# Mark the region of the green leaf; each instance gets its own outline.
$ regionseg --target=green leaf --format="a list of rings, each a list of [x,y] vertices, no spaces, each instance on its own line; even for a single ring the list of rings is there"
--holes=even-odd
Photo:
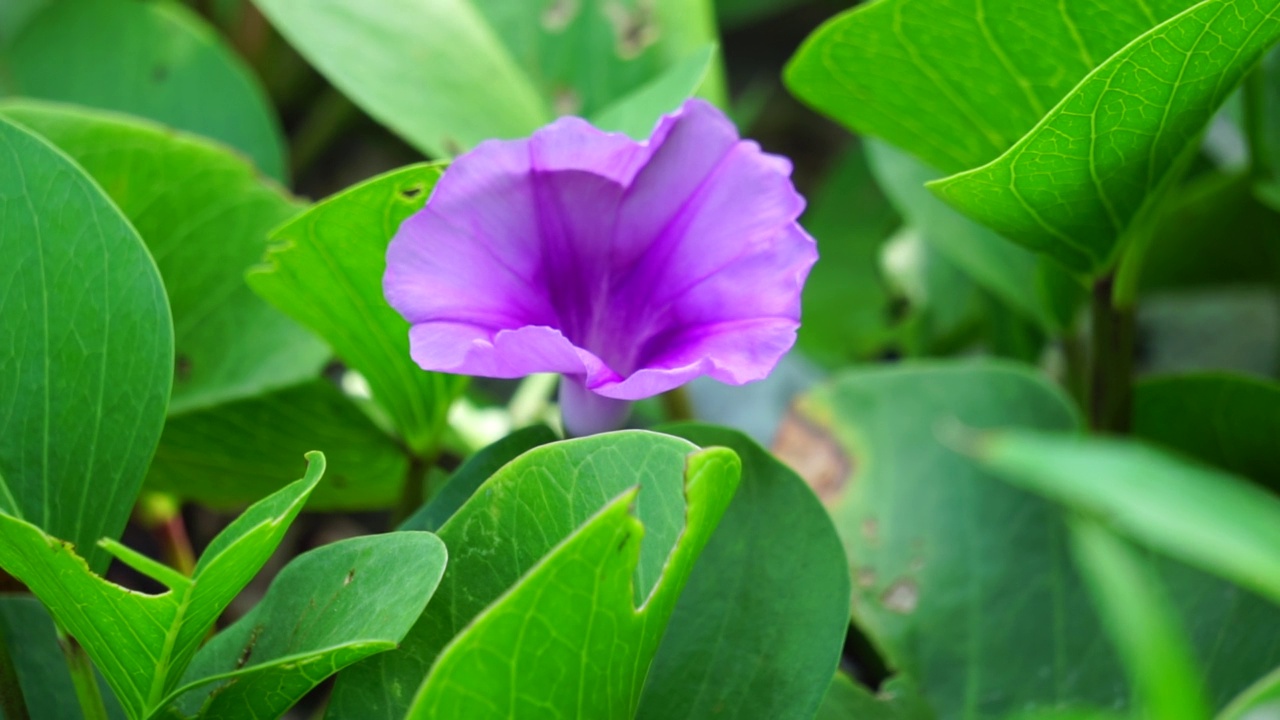
[[[169,412],[178,413],[252,395],[315,377],[329,354],[324,344],[255,295],[244,281],[244,272],[262,258],[268,232],[298,212],[299,204],[273,183],[263,180],[243,158],[207,141],[143,121],[50,103],[0,104],[0,113],[39,133],[75,159],[100,184],[146,241],[165,281],[175,325],[176,374]]]
[[[474,494],[485,481],[505,465],[527,451],[559,439],[555,432],[545,425],[535,425],[512,433],[473,454],[452,475],[440,490],[421,508],[402,523],[398,530],[422,530],[434,532],[444,525]]]
[[[850,581],[843,549],[831,521],[813,493],[797,475],[740,432],[706,425],[682,424],[661,429],[703,447],[728,447],[741,458],[743,469],[738,491],[698,562],[679,601],[645,683],[638,719],[675,720],[682,718],[733,718],[737,720],[810,720],[821,703],[839,659],[848,622]]]
[[[1138,443],[1021,432],[1001,433],[984,440],[976,451],[981,459],[1005,479],[1101,519],[1110,528],[1194,566],[1236,582],[1280,603],[1280,500],[1270,493],[1224,473],[1184,461]]]
[[[0,513],[0,567],[28,586],[46,605],[57,622],[81,644],[102,673],[131,720],[142,720],[161,708],[164,698],[172,691],[220,614],[269,558],[325,469],[323,455],[312,453],[306,476],[251,507],[211,541],[189,579],[115,542],[104,540],[104,546],[119,560],[170,588],[161,595],[147,595],[127,590],[93,573],[71,547],[17,517]]]
[[[421,685],[420,708],[454,697],[460,704],[490,695],[502,707],[455,709],[438,717],[484,717],[483,712],[504,712],[514,692],[552,701],[542,693],[569,692],[599,688],[600,693],[582,696],[585,717],[610,717],[596,703],[612,702],[612,712],[632,712],[639,699],[640,686],[674,602],[703,543],[737,485],[739,463],[726,449],[703,451],[685,440],[641,431],[626,431],[543,445],[502,466],[438,532],[451,552],[450,564],[432,603],[398,649],[369,659],[339,675],[328,717],[374,720],[403,718]],[[442,660],[451,648],[487,646],[498,649],[492,677],[464,663],[492,656],[484,649],[469,661],[461,650],[447,664],[468,677],[473,697],[450,691]],[[549,640],[548,627],[557,628],[567,643],[547,650],[547,659],[508,667],[507,660],[533,651],[508,633],[509,620],[529,617],[528,642]],[[586,626],[598,620],[597,633],[610,626],[618,632],[615,642],[584,648]],[[582,597],[568,600],[559,593],[566,587],[597,599],[594,612],[585,612]],[[554,686],[537,672],[559,666],[570,680]],[[531,595],[529,588],[544,588],[557,602],[548,604]],[[628,495],[638,486],[631,519],[627,512]],[[607,684],[595,674],[610,669],[615,679]],[[566,583],[559,591],[547,583],[558,576]],[[516,683],[496,690],[493,683],[507,683],[510,672]],[[687,523],[682,489],[689,493]],[[571,704],[562,714],[573,716],[577,709]],[[639,615],[632,608],[648,597]]]
[[[1007,237],[1054,258],[1076,273],[1097,275],[1114,261],[1122,240],[1149,203],[1178,172],[1179,162],[1226,98],[1266,50],[1280,38],[1280,3],[1249,0],[1205,0],[1143,34],[1096,68],[1015,145],[986,165],[930,184],[932,189],[955,207]]]
[[[272,304],[325,339],[341,359],[367,379],[375,400],[387,411],[399,433],[414,452],[432,451],[446,422],[448,406],[464,387],[466,378],[422,371],[409,355],[408,323],[384,301],[382,287],[386,248],[400,223],[423,206],[441,172],[440,165],[423,164],[396,170],[346,190],[315,205],[274,232],[265,265],[252,269],[247,277],[250,287]]]
[[[123,530],[161,430],[172,376],[172,328],[160,278],[142,241],[116,207],[78,166],[38,137],[0,117],[0,258],[0,297],[5,309],[0,331],[0,437],[0,511],[31,522],[53,536],[73,543],[96,571],[104,570],[109,557],[94,545],[102,536],[117,537]]]
[[[1051,261],[1010,243],[993,232],[961,215],[927,190],[924,184],[942,175],[913,157],[880,141],[867,142],[868,160],[879,184],[908,222],[917,228],[925,241],[1004,303],[1045,330],[1058,331],[1072,324],[1083,294],[1079,284]]]
[[[399,532],[351,539],[327,545],[297,557],[282,570],[257,606],[201,649],[182,678],[183,686],[170,697],[177,715],[184,717],[278,718],[324,678],[365,657],[394,648],[420,616],[445,570],[446,552],[443,543],[432,534]]]
[[[1077,519],[1071,523],[1074,557],[1091,589],[1108,633],[1116,645],[1136,688],[1136,694],[1145,716],[1165,720],[1207,720],[1210,714],[1201,677],[1191,647],[1177,615],[1147,563],[1127,543],[1092,521]]]
[[[244,62],[197,16],[178,2],[126,0],[58,0],[33,18],[0,58],[0,77],[9,79],[8,94],[73,103],[143,116],[173,127],[219,140],[246,153],[265,174],[280,180],[286,176],[282,133],[264,92]],[[6,89],[0,79],[0,95]]]
[[[854,584],[852,615],[891,668],[910,679],[941,719],[995,717],[1047,703],[1086,702],[1107,705],[1125,697],[1112,678],[1118,670],[1107,648],[1100,644],[1088,597],[1070,572],[1064,530],[1055,508],[990,478],[977,464],[948,450],[937,437],[956,422],[972,427],[1027,427],[1068,431],[1079,424],[1078,415],[1061,392],[1038,374],[1004,362],[927,363],[849,372],[801,397],[795,418],[780,432],[775,449],[781,459],[801,468],[830,511],[845,547]]]
[[[1275,439],[1280,436],[1280,385],[1244,376],[1212,373],[1156,377],[1140,381],[1134,389],[1133,434],[1138,437],[1280,490],[1280,460],[1275,451]]]
[[[554,717],[584,717],[621,720],[635,717],[648,668],[662,638],[668,620],[695,563],[734,495],[740,466],[735,455],[726,449],[715,448],[687,455],[685,473],[686,517],[668,557],[659,556],[656,564],[643,558],[654,545],[640,542],[650,527],[631,514],[630,506],[638,502],[639,485],[623,492],[544,556],[509,591],[469,622],[441,651],[410,707],[407,718],[466,717],[474,720],[526,717],[535,711]],[[464,511],[454,518],[468,535],[487,522]],[[524,466],[524,483],[546,481],[538,467]]]
[[[803,218],[803,225],[816,239],[822,261],[813,267],[802,293],[802,323],[797,335],[797,347],[812,359],[828,367],[839,367],[854,361],[874,358],[895,343],[893,296],[879,269],[879,257],[886,240],[898,223],[898,218],[886,201],[868,170],[866,157],[861,146],[855,146],[841,157],[811,202]]]
[[[10,0],[0,5],[0,49],[18,35],[27,22],[52,0]],[[2,90],[4,84],[0,84]]]
[[[56,628],[48,612],[35,597],[24,595],[0,595],[0,644],[14,661],[23,699],[30,718],[37,720],[43,719],[80,718],[82,712],[77,699],[65,656],[59,647]],[[110,718],[123,718],[123,712],[107,688],[101,688]],[[5,715],[0,701],[0,718],[17,719]]]
[[[677,63],[647,83],[603,108],[591,118],[592,124],[603,130],[625,133],[635,139],[643,140],[649,137],[660,117],[675,110],[701,86],[707,76],[716,55],[716,46],[712,43]]]
[[[952,173],[978,166],[999,156],[1025,135],[1094,68],[1146,31],[1192,5],[1194,0],[1151,0],[1129,3],[1083,0],[1067,3],[1049,3],[1036,0],[888,0],[864,5],[833,18],[807,39],[785,71],[786,84],[797,97],[856,131],[887,140],[942,171]]]
[[[480,12],[470,2],[435,0],[387,0],[373,4],[353,4],[345,0],[254,0],[256,5],[288,41],[339,89],[372,116],[428,156],[448,158],[488,138],[525,136],[553,118],[548,105]]]
[[[853,680],[841,671],[834,676],[815,720],[932,720],[935,716],[919,696],[917,691],[900,678],[889,679],[875,694]]]
[[[165,427],[147,478],[146,487],[217,509],[240,508],[283,486],[283,479],[296,474],[303,454],[312,447],[325,448],[328,471],[307,502],[308,510],[369,510],[389,507],[400,498],[410,461],[395,441],[379,429],[342,392],[326,380],[317,380],[271,393],[171,418]]]

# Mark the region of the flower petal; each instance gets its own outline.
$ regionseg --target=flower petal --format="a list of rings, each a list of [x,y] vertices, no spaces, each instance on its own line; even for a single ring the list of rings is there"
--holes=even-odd
[[[598,373],[602,365],[599,359],[572,344],[556,329],[543,326],[526,326],[513,329],[494,330],[473,324],[449,322],[428,322],[415,325],[410,329],[411,356],[420,366],[443,372],[461,373],[498,378],[516,378],[539,372],[555,372],[571,375],[586,375],[594,371]]]

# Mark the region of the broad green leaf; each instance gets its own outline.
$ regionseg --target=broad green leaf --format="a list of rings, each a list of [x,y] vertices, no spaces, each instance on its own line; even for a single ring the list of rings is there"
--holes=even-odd
[[[265,174],[283,180],[286,166],[280,127],[266,96],[249,69],[214,31],[182,4],[168,0],[58,0],[33,17],[0,58],[0,94],[8,94],[79,104],[143,116],[170,126],[219,140],[246,153]]]
[[[98,186],[75,163],[38,137],[0,117],[0,258],[0,303],[5,308],[0,323],[0,481],[0,511],[29,522],[53,536],[73,543],[94,570],[104,571],[109,557],[94,544],[100,537],[117,537],[123,530],[160,434],[173,371],[172,327],[159,274],[138,235]]]
[[[422,371],[409,356],[408,322],[386,303],[382,290],[386,248],[400,223],[423,206],[442,170],[439,165],[423,164],[397,170],[346,190],[314,206],[274,232],[265,265],[250,270],[247,280],[255,291],[285,313],[323,337],[341,359],[367,379],[375,400],[387,411],[405,442],[414,452],[432,451],[444,426],[449,405],[462,390],[466,378]]]
[[[429,533],[399,532],[351,539],[327,545],[297,557],[282,570],[256,607],[201,648],[182,678],[183,687],[173,692],[171,714],[180,717],[278,718],[324,678],[365,657],[394,648],[420,616],[445,570],[446,552],[442,541]]]
[[[468,0],[383,0],[374,4],[346,0],[254,0],[256,5],[289,42],[339,89],[372,116],[427,155],[440,158],[452,156],[488,138],[525,136],[553,118],[549,105],[475,5]]]
[[[683,490],[687,500],[683,523],[668,556],[658,556],[658,564],[644,561],[654,541],[645,538],[647,526],[630,512],[643,488],[635,486],[608,502],[604,508],[546,554],[498,600],[481,611],[440,653],[409,709],[407,718],[463,717],[476,720],[542,716],[629,720],[635,716],[648,670],[675,605],[695,563],[734,496],[740,467],[735,454],[721,447],[687,455]],[[486,525],[485,519],[466,515],[466,507],[455,519],[469,536],[467,524]],[[535,467],[526,466],[523,483],[547,481]]]
[[[543,445],[502,466],[438,531],[452,555],[446,573],[429,608],[398,649],[353,666],[339,676],[328,714],[335,720],[401,720],[429,672],[435,678],[443,651],[451,642],[500,644],[502,618],[543,613],[542,607],[524,591],[518,603],[511,600],[537,574],[539,586],[551,575],[576,572],[561,563],[582,548],[583,534],[620,532],[630,527],[633,536],[619,547],[620,537],[609,544],[609,581],[577,588],[588,597],[599,591],[612,599],[598,610],[601,624],[622,622],[615,612],[632,617],[617,628],[626,650],[610,644],[589,652],[578,644],[584,621],[598,616],[582,610],[581,600],[559,602],[550,624],[576,634],[568,646],[574,661],[557,660],[570,678],[593,677],[599,669],[612,666],[630,690],[599,682],[603,695],[583,699],[595,703],[611,697],[616,712],[635,705],[643,676],[657,643],[658,637],[622,637],[640,629],[635,623],[648,617],[650,630],[664,627],[676,595],[703,540],[695,540],[707,527],[691,522],[677,553],[681,562],[667,559],[686,525],[683,492],[687,471],[691,496],[703,498],[702,512],[727,504],[738,477],[738,463],[727,450],[702,451],[683,439],[641,431],[626,431]],[[540,693],[554,689],[524,674],[554,666],[549,662],[510,667],[496,664],[504,680],[513,671],[521,685],[510,692]],[[644,534],[636,567],[630,558],[640,537],[622,505],[601,509],[639,486],[633,510]],[[496,692],[495,702],[508,703],[508,689],[493,691],[488,679],[475,686],[477,692]],[[492,618],[482,632],[464,640],[483,614]],[[539,638],[546,639],[546,619],[529,622]],[[502,645],[501,658],[516,656],[514,644]],[[613,651],[626,658],[624,670],[609,657]],[[709,474],[695,483],[695,468],[706,468]],[[639,617],[631,607],[651,598]],[[623,582],[626,597],[618,597],[614,582]],[[589,660],[598,666],[593,671],[579,666]],[[444,714],[439,717],[474,717],[468,713]],[[553,561],[553,550],[569,553]],[[426,696],[434,703],[441,688]],[[662,590],[650,597],[662,576]]]
[[[228,509],[243,507],[286,484],[283,479],[296,475],[303,453],[314,447],[324,448],[328,468],[326,474],[309,499],[307,510],[369,510],[390,507],[400,497],[410,460],[396,442],[373,424],[342,392],[326,380],[317,380],[271,393],[171,418],[166,425],[146,480],[146,487],[213,508]]]
[[[801,398],[796,419],[781,430],[774,451],[802,471],[831,511],[849,556],[855,588],[853,615],[892,670],[912,681],[941,718],[997,718],[1033,709],[1122,708],[1129,697],[1117,659],[1099,626],[1091,602],[1070,562],[1066,530],[1057,507],[1007,485],[979,464],[947,448],[962,428],[1018,427],[1067,431],[1079,421],[1060,391],[1039,375],[1004,362],[927,363],[849,373]],[[1222,703],[1280,660],[1274,636],[1255,629],[1280,623],[1278,609],[1240,589],[1179,566],[1161,562],[1157,567],[1188,627],[1213,700]]]
[[[1094,275],[1106,269],[1114,260],[1122,240],[1143,211],[1176,173],[1181,159],[1231,91],[1268,48],[1280,39],[1280,3],[1249,0],[1204,0],[1143,34],[1096,68],[1015,145],[984,166],[932,183],[930,187],[955,207],[1007,237],[1054,258],[1076,273]]]
[[[1070,570],[1065,531],[1054,507],[998,482],[973,462],[952,452],[937,439],[951,425],[1069,430],[1079,425],[1078,415],[1061,392],[1037,374],[1005,362],[929,363],[847,372],[799,399],[796,416],[780,433],[774,451],[802,471],[829,509],[846,549],[854,587],[852,615],[891,668],[914,682],[939,718],[993,718],[1046,703],[1089,702],[1105,705],[1125,697],[1114,679],[1118,669],[1090,611],[1089,600]]]
[[[435,532],[464,505],[484,482],[501,468],[528,450],[557,440],[558,436],[546,425],[535,425],[515,432],[480,450],[467,459],[450,477],[441,489],[420,509],[404,521],[398,529]]]
[[[1276,716],[1280,711],[1280,668],[1259,680],[1243,692],[1216,716],[1217,720],[1267,720]]]
[[[871,141],[866,144],[869,164],[879,184],[905,218],[920,231],[923,239],[1004,303],[1046,330],[1060,330],[1071,325],[1083,295],[1080,286],[1053,262],[1010,243],[986,228],[968,219],[929,192],[924,184],[942,175],[913,157],[881,141]]]
[[[1259,592],[1275,602],[1280,602],[1280,498],[1230,475],[1185,461],[1139,443],[1025,432],[998,433],[982,441],[975,451],[985,464],[1010,481],[1102,519],[1107,526],[1161,552]]]
[[[797,346],[805,355],[827,367],[839,367],[854,361],[871,359],[893,346],[895,340],[893,295],[879,269],[879,257],[886,240],[899,221],[868,171],[866,157],[860,145],[856,146],[841,157],[814,197],[802,220],[803,225],[816,239],[822,261],[814,266],[804,287],[802,301],[804,321],[798,331]]]
[[[34,720],[72,718],[79,718],[82,712],[77,700],[65,657],[59,646],[56,628],[48,612],[36,598],[26,595],[0,595],[0,641],[14,661],[23,699],[30,718]],[[101,687],[102,695],[111,718],[123,718],[123,713],[107,687]],[[4,713],[4,697],[0,693],[0,718],[18,720]]]
[[[1176,612],[1147,563],[1131,546],[1091,520],[1077,519],[1070,524],[1074,557],[1091,589],[1101,617],[1126,666],[1136,689],[1136,696],[1145,716],[1165,720],[1208,720],[1209,710],[1201,677],[1189,643]]]
[[[248,509],[209,544],[190,578],[109,540],[103,543],[119,560],[170,588],[159,596],[129,591],[94,574],[70,546],[18,517],[0,513],[0,567],[27,586],[48,607],[55,620],[83,646],[114,691],[129,719],[142,720],[161,708],[164,699],[172,691],[220,614],[270,557],[323,473],[323,455],[311,454],[306,476]]]
[[[954,173],[991,161],[1015,144],[1096,67],[1141,34],[1192,5],[1194,0],[1149,0],[1117,3],[1104,0],[1079,0],[1056,3],[1033,0],[890,0],[862,5],[827,22],[807,39],[785,71],[787,85],[800,99],[856,131],[887,140],[943,172]]]
[[[889,679],[878,691],[874,692],[856,682],[842,671],[834,676],[815,720],[931,720],[936,716],[928,708],[915,690],[900,678]]]
[[[649,82],[603,108],[591,118],[592,124],[603,130],[625,133],[633,138],[643,140],[649,138],[659,117],[675,110],[701,86],[707,76],[716,55],[716,45],[709,45],[677,63]]]
[[[1263,380],[1228,374],[1209,373],[1155,377],[1139,382],[1134,390],[1133,435],[1239,475],[1243,476],[1280,490],[1280,457],[1276,452],[1276,438],[1280,436],[1280,386]]]
[[[731,718],[738,720],[810,720],[821,703],[840,656],[848,620],[850,581],[843,549],[827,513],[801,478],[740,432],[705,425],[683,424],[660,428],[704,447],[728,447],[742,459],[742,476],[737,493],[700,558],[677,605],[647,679],[638,719]]]
[[[253,395],[316,376],[329,354],[326,346],[254,294],[244,281],[244,272],[261,259],[269,231],[297,213],[301,206],[273,183],[263,180],[246,160],[212,143],[156,125],[118,115],[44,103],[0,104],[0,113],[41,134],[81,164],[115,202],[148,244],[165,282],[174,319],[176,370],[170,414]]]

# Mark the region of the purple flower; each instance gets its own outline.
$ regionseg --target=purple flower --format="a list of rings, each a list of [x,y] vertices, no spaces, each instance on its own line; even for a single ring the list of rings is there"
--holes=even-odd
[[[707,102],[692,100],[661,120],[646,143],[599,130],[579,118],[563,118],[519,141],[488,141],[455,160],[438,183],[425,208],[403,223],[388,250],[384,289],[389,303],[409,321],[412,359],[427,370],[503,378],[546,372],[562,373],[561,400],[567,429],[575,436],[619,427],[632,401],[664,392],[703,374],[732,385],[763,379],[795,342],[803,283],[817,256],[814,240],[795,222],[805,205],[790,181],[791,163],[739,138],[729,119]]]

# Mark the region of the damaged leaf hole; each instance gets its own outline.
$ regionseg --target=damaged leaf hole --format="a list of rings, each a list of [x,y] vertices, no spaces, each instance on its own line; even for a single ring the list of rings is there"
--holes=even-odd
[[[353,567],[353,569],[349,570],[344,579],[343,584],[344,587],[350,585],[353,580],[355,576],[356,571]]]

